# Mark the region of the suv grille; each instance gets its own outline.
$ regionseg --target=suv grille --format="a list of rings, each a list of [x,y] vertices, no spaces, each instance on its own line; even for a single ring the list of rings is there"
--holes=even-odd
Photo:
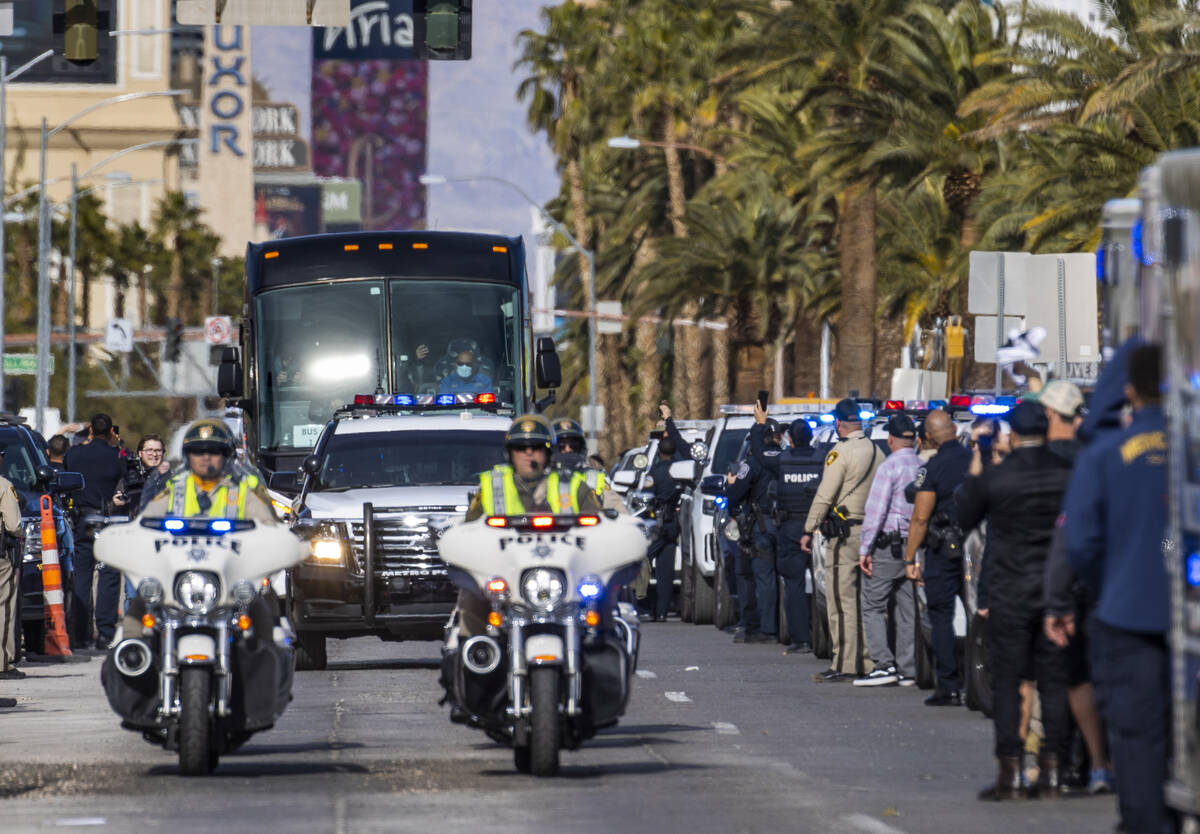
[[[374,520],[375,530],[375,574],[379,577],[442,578],[447,576],[447,568],[438,555],[435,541],[449,524],[461,519],[461,512],[447,508],[424,508],[401,514],[376,515]],[[354,571],[361,576],[364,570],[365,555],[363,522],[357,521],[350,524]]]

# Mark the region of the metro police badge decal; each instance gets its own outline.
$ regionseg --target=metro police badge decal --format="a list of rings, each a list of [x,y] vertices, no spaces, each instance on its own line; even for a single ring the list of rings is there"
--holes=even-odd
[[[838,456],[838,451],[830,451],[827,456],[825,460],[825,465],[826,467],[830,466],[837,460]]]

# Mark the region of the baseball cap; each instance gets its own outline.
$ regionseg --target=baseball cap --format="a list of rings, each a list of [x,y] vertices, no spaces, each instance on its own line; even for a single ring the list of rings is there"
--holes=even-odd
[[[893,414],[887,421],[885,427],[888,434],[894,437],[906,439],[913,439],[916,435],[916,429],[914,421],[908,415],[902,414]]]
[[[1025,401],[1036,402],[1049,409],[1065,417],[1074,417],[1083,405],[1085,399],[1077,386],[1067,380],[1053,380],[1045,385],[1039,392],[1026,397]]]
[[[1014,434],[1030,437],[1045,435],[1048,429],[1048,421],[1042,404],[1027,399],[1018,403],[1007,416],[1007,420]]]
[[[860,408],[858,404],[854,399],[846,398],[839,401],[832,412],[836,420],[843,422],[861,422],[860,412]]]
[[[810,445],[813,437],[812,429],[808,422],[802,418],[793,421],[787,429],[794,447],[802,447]]]

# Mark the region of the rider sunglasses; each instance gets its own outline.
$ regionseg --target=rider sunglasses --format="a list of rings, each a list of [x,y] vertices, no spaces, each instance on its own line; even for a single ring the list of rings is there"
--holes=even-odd
[[[522,444],[510,446],[513,451],[520,451],[531,452],[545,449],[545,444]]]

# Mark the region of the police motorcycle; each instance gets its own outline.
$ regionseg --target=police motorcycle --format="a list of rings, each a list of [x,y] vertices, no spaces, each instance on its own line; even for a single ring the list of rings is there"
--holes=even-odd
[[[291,699],[293,656],[286,639],[278,639],[270,608],[263,597],[269,575],[301,562],[309,549],[285,527],[257,526],[254,521],[217,518],[144,518],[107,527],[96,536],[97,559],[124,572],[136,586],[144,636],[122,636],[105,661],[101,678],[111,707],[122,719],[122,727],[142,734],[147,741],[177,752],[183,775],[204,775],[215,769],[220,755],[233,751],[256,732],[271,728]]]
[[[600,515],[546,515],[492,516],[450,527],[437,544],[455,585],[484,601],[488,609],[486,633],[462,638],[457,618],[450,619],[443,654],[443,676],[458,720],[483,730],[495,741],[513,747],[516,769],[539,777],[558,774],[560,749],[575,749],[599,729],[615,724],[626,708],[637,660],[640,636],[635,608],[616,601],[619,588],[635,577],[647,550],[647,540],[636,519],[609,511]]]

